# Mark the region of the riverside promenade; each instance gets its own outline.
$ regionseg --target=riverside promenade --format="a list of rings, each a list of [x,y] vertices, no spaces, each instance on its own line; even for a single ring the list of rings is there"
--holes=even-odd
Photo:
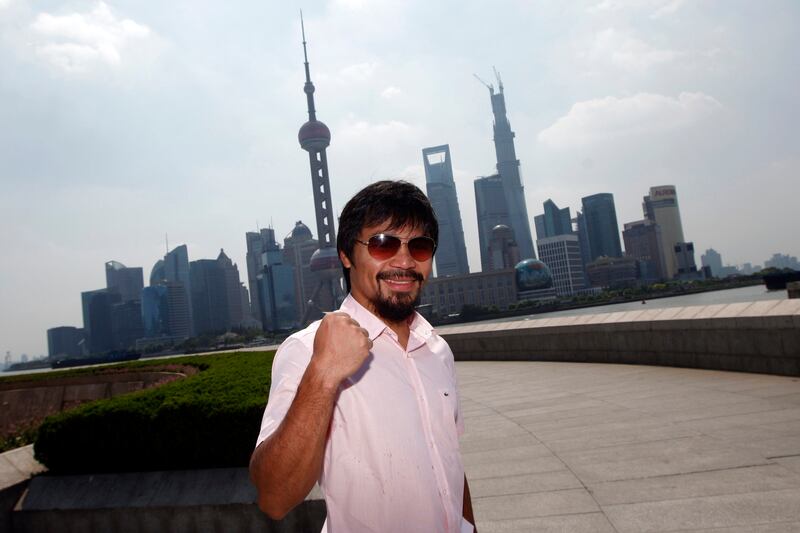
[[[546,362],[457,362],[466,432],[461,441],[464,462],[471,489],[478,530],[482,533],[517,532],[628,533],[663,532],[787,533],[800,531],[800,378],[655,366]]]

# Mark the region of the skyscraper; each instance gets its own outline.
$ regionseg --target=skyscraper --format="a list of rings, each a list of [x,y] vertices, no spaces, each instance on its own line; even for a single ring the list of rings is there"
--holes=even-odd
[[[326,150],[330,143],[331,135],[327,126],[316,118],[314,99],[315,88],[311,81],[304,28],[301,14],[301,25],[303,37],[304,63],[306,80],[304,90],[307,100],[308,121],[299,129],[298,140],[303,150],[307,151],[309,155],[319,248],[310,258],[310,269],[318,275],[318,284],[310,298],[313,304],[308,306],[302,323],[306,323],[321,316],[321,312],[336,310],[343,299],[341,279],[342,271],[336,248],[336,240]]]
[[[144,333],[144,337],[149,338],[166,337],[170,336],[168,319],[169,313],[168,290],[165,285],[151,285],[143,289],[142,294],[142,317]]]
[[[228,331],[242,324],[242,296],[238,268],[221,249],[216,260],[207,259],[190,262],[190,272],[192,292],[192,301],[196,334],[210,334]]]
[[[266,261],[266,255],[271,252],[281,249],[275,239],[275,233],[273,228],[263,228],[258,232],[246,232],[246,239],[247,251],[246,256],[248,283],[250,290],[250,295],[252,316],[260,322],[264,322],[261,313],[260,291],[258,288],[258,282],[257,278],[262,274]]]
[[[121,302],[121,296],[115,292],[110,292],[106,289],[81,292],[83,323],[83,327],[89,354],[101,354],[114,349],[115,345],[112,322],[112,309],[113,305]]]
[[[675,185],[650,187],[649,195],[645,196],[643,200],[643,210],[646,219],[658,224],[661,228],[663,253],[666,265],[666,279],[672,279],[678,272],[678,258],[675,252],[675,246],[679,243],[685,243]]]
[[[261,274],[256,278],[262,307],[261,312],[263,319],[263,328],[267,331],[279,331],[293,329],[298,325],[298,315],[296,306],[295,287],[295,269],[290,265],[284,263],[283,255],[279,249],[265,254],[266,261]]]
[[[465,274],[469,272],[462,222],[453,175],[449,145],[442,145],[423,149],[423,161],[425,170],[427,194],[436,215],[439,225],[439,242],[435,256],[436,276],[445,276]]]
[[[140,267],[127,267],[123,264],[117,261],[109,261],[105,263],[105,269],[107,289],[120,295],[122,302],[137,301],[141,301],[141,293],[143,286],[143,269]]]
[[[537,237],[537,239],[543,239],[560,235],[573,234],[569,207],[561,209],[550,199],[543,203],[544,214],[540,215],[534,217]]]
[[[221,248],[217,261],[224,273],[226,297],[228,308],[228,312],[229,328],[241,327],[244,319],[243,310],[243,298],[239,272],[238,267],[225,253]]]
[[[492,270],[492,258],[489,248],[492,237],[492,230],[499,225],[509,226],[510,222],[502,180],[499,175],[477,178],[474,182],[480,253],[481,257],[481,272],[487,272]]]
[[[191,328],[189,336],[195,335],[193,312],[191,279],[190,272],[190,265],[188,257],[188,249],[185,244],[177,247],[167,253],[164,258],[163,271],[165,280],[173,284],[182,284],[186,299],[186,304],[185,308],[188,313],[188,322]]]
[[[612,257],[622,257],[620,238],[613,195],[609,193],[600,193],[582,198],[583,213],[589,244],[591,262],[601,256]]]
[[[648,283],[652,283],[666,279],[666,265],[663,253],[662,235],[660,226],[649,220],[645,219],[624,224],[623,237],[625,245],[625,255],[639,261],[639,274],[642,281]]]
[[[493,85],[484,83],[489,90],[494,118],[493,129],[498,173],[502,180],[503,187],[509,218],[508,224],[512,230],[522,258],[535,258],[535,254],[524,193],[524,188],[520,173],[520,162],[516,156],[514,142],[515,135],[511,128],[507,117],[503,83],[498,73],[495,71],[499,89],[496,93]]]

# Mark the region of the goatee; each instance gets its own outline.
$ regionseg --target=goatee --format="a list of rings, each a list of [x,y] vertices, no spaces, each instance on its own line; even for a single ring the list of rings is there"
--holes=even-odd
[[[372,302],[377,313],[381,317],[390,322],[400,322],[407,319],[415,312],[415,308],[419,303],[421,295],[421,287],[414,293],[396,293],[387,297],[383,296],[379,289],[376,299]],[[379,273],[376,277],[380,285],[380,280],[385,279],[407,280],[411,279],[421,283],[425,279],[422,275],[414,271],[389,271]]]

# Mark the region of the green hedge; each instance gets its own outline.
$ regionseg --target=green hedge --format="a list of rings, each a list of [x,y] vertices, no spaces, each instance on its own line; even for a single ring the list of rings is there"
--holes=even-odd
[[[36,458],[55,473],[90,473],[246,466],[256,440],[269,389],[271,366],[274,352],[237,352],[239,353],[174,358],[150,362],[143,361],[129,366],[139,370],[143,367],[173,364],[196,366],[201,370],[198,374],[155,388],[111,399],[92,402],[47,418],[39,429],[34,448]]]

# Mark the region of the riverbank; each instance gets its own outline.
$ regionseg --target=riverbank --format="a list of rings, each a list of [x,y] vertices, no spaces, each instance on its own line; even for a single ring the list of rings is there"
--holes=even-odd
[[[600,312],[597,308],[607,307],[608,312],[617,311],[619,305],[645,303],[655,300],[682,299],[687,296],[735,290],[750,287],[763,287],[763,281],[759,278],[741,278],[734,281],[715,282],[709,285],[686,284],[673,286],[670,290],[626,293],[621,291],[613,296],[587,301],[563,300],[528,306],[519,306],[515,309],[491,311],[473,309],[456,317],[445,317],[431,320],[434,326],[447,326],[474,322],[515,320],[528,318],[538,318],[538,315],[558,316],[570,311],[583,310],[587,312]],[[718,300],[712,299],[704,303],[731,303],[723,297]],[[674,306],[693,305],[696,303],[676,301]],[[732,301],[746,301],[765,298],[755,298],[748,294],[744,299]],[[782,297],[787,297],[784,290]],[[780,297],[777,292],[773,297]]]

